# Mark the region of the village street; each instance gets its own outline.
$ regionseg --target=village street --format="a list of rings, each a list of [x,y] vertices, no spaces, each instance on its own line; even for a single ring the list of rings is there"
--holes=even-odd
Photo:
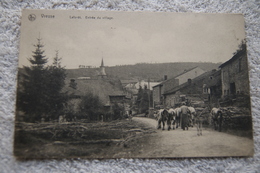
[[[205,156],[210,157],[217,156],[247,156],[252,155],[253,151],[253,140],[248,138],[236,136],[208,129],[203,128],[203,136],[197,136],[196,126],[184,131],[179,128],[175,130],[165,130],[163,131],[160,129],[156,131],[157,133],[150,134],[149,140],[149,144],[144,147],[142,153],[137,157],[144,157],[142,158],[151,157],[159,157],[157,156],[166,157],[201,157]],[[157,121],[153,119],[140,117],[134,117],[133,120],[147,125],[147,126],[156,128],[157,124]]]

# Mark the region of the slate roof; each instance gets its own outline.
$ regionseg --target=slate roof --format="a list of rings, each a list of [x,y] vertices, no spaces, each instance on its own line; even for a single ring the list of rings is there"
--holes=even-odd
[[[194,83],[200,80],[205,80],[204,83],[206,83],[208,87],[211,86],[215,85],[219,85],[221,83],[220,74],[221,71],[219,70],[217,71],[210,71],[206,72],[199,76],[193,79],[192,78],[192,83]],[[190,86],[191,85],[187,82],[186,82],[182,84],[177,86],[172,89],[167,91],[164,93],[163,94],[165,95],[174,93],[183,88]],[[212,75],[212,79],[210,78]]]
[[[240,57],[245,54],[246,56],[246,46],[243,46],[242,50],[238,51],[233,57],[224,63],[219,66],[219,68],[222,68],[230,63],[234,61]]]
[[[153,88],[158,86],[162,86],[166,81],[172,80],[188,72],[197,68],[199,67],[197,66],[192,68],[191,68],[173,77],[169,79],[165,80],[158,84],[154,86],[153,87]]]
[[[65,81],[66,85],[63,90],[63,91],[80,96],[83,96],[88,93],[92,93],[95,95],[99,96],[103,104],[107,104],[109,101],[109,95],[125,95],[121,84],[119,80],[107,79],[101,79],[83,80],[75,79],[75,81],[77,84],[77,88],[75,89],[69,87],[70,79],[66,79]]]

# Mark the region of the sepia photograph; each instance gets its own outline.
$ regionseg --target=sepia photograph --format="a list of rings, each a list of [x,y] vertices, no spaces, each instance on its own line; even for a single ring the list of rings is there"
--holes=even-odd
[[[214,157],[252,157],[254,153],[254,147],[251,108],[248,65],[244,18],[242,14],[222,14],[155,12],[82,11],[78,10],[23,10],[22,14],[19,53],[19,63],[17,79],[17,85],[14,146],[14,154],[17,159],[48,159],[79,158],[96,159],[119,158],[185,158]]]

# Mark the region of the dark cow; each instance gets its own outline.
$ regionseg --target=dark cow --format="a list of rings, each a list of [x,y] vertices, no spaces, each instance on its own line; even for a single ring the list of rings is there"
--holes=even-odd
[[[165,109],[160,109],[157,115],[158,124],[157,128],[160,129],[161,128],[161,124],[163,124],[162,130],[164,130],[165,124],[166,120],[167,121],[169,114],[167,110]]]

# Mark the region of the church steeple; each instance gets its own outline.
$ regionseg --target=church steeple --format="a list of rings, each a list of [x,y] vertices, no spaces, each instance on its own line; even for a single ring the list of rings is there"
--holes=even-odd
[[[104,62],[103,61],[103,57],[102,59],[100,68],[100,72],[99,76],[101,76],[101,78],[107,77],[105,70]]]
[[[101,66],[99,67],[104,67],[103,57],[102,59]]]

